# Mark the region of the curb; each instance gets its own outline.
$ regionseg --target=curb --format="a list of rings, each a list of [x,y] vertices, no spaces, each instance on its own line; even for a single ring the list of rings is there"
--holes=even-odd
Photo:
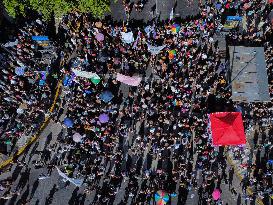
[[[50,118],[50,116],[47,116],[39,129],[36,134],[33,135],[30,139],[28,143],[27,143],[16,152],[18,153],[16,153],[8,159],[0,164],[0,172],[4,168],[9,165],[13,162],[15,158],[19,157],[26,149],[38,139],[42,131],[45,129],[49,122]],[[59,96],[60,89],[62,84],[62,80],[59,80],[53,103],[50,108],[49,110],[49,114],[51,114],[54,110],[56,103],[57,100]]]
[[[59,96],[60,89],[62,84],[63,80],[59,80],[57,87],[56,93],[54,99],[53,103],[49,111],[50,113],[51,114],[54,110],[56,103],[57,99]]]

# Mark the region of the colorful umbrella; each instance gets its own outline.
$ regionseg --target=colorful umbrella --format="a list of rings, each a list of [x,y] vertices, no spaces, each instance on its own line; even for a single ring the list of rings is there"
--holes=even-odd
[[[10,139],[9,141],[8,139],[5,143],[8,145],[12,144],[11,143]]]
[[[91,78],[91,82],[96,85],[101,81],[99,80],[101,80],[99,76],[96,76]]]
[[[42,80],[42,78],[39,82],[39,86],[44,86],[46,84],[45,80]]]
[[[172,193],[171,196],[172,197],[176,197],[178,195],[176,193]]]
[[[18,108],[17,111],[18,114],[23,114],[24,113],[24,109]]]
[[[100,123],[107,123],[109,121],[109,117],[108,114],[104,113],[100,115],[99,118]]]
[[[168,193],[165,192],[161,190],[155,193],[155,200],[157,205],[163,205],[167,204],[169,200],[169,196]]]
[[[221,194],[219,189],[215,189],[212,194],[212,196],[214,200],[218,200],[220,198]]]
[[[273,160],[268,160],[267,164],[268,163],[270,165],[272,165],[273,164]]]
[[[107,103],[112,100],[113,96],[114,97],[112,93],[111,92],[107,90],[108,91],[104,91],[104,92],[100,94],[100,99],[106,103]]]
[[[178,33],[179,32],[181,27],[177,24],[173,24],[171,28],[172,33]]]
[[[170,50],[169,53],[169,59],[174,59],[174,58],[176,55],[176,50]]]
[[[16,67],[15,69],[15,73],[19,76],[20,76],[24,75],[25,71],[25,67],[24,66],[22,67]]]
[[[95,37],[98,41],[103,41],[104,39],[104,35],[101,33],[97,33]]]
[[[82,141],[82,137],[79,133],[75,133],[73,136],[73,141],[76,142],[81,142]]]
[[[72,125],[74,124],[72,120],[73,119],[67,118],[65,118],[64,121],[64,125],[69,128],[74,126]]]

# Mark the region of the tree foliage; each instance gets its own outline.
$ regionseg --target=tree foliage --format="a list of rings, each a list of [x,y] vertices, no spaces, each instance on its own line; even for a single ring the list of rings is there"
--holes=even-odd
[[[91,13],[95,17],[102,17],[105,13],[110,11],[110,0],[3,0],[4,5],[9,15],[13,17],[20,15],[27,16],[27,9],[35,11],[41,14],[45,20],[49,20],[52,14],[58,18],[68,13],[73,10],[76,10],[85,13]]]
[[[110,2],[109,0],[77,0],[78,8],[81,12],[88,13],[86,12],[91,12],[94,17],[98,17],[101,18],[105,13],[110,11],[110,6],[109,8]]]
[[[4,4],[6,10],[10,16],[15,17],[20,13],[22,13],[19,11],[23,10],[24,12],[25,8],[24,10],[24,5],[17,0],[3,0],[3,4]]]

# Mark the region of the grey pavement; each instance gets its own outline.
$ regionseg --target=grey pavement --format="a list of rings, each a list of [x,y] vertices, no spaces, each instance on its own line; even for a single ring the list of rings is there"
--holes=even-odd
[[[175,7],[174,13],[174,17],[184,17],[198,14],[199,10],[198,5],[198,1],[196,0],[193,1],[192,5],[189,4],[187,0],[177,0],[177,4],[175,0],[149,0],[144,6],[143,10],[141,12],[137,12],[134,8],[132,11],[130,17],[130,19],[149,21],[160,16],[160,20],[164,20],[169,19],[172,8]],[[122,4],[122,0],[118,0],[116,4],[113,0],[111,2],[111,9],[112,13],[111,16],[112,16],[114,20],[122,20],[126,21],[125,13]],[[152,8],[154,8],[154,12],[152,12]],[[132,2],[136,2],[136,0],[134,1],[130,1]],[[157,14],[156,11],[156,7],[157,9]]]

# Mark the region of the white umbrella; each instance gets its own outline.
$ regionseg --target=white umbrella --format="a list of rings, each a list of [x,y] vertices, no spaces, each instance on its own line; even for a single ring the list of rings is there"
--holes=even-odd
[[[17,109],[17,114],[23,114],[24,112],[24,110],[20,108]]]
[[[73,141],[76,142],[81,142],[82,138],[82,137],[79,133],[75,133],[73,136]]]

